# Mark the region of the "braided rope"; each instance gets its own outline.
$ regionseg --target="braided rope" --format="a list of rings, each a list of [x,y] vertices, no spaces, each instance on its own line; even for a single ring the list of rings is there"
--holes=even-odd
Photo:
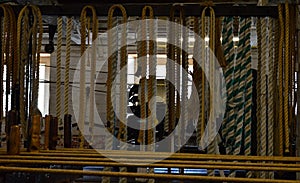
[[[274,133],[274,112],[275,114],[274,107],[274,103],[275,99],[274,94],[275,83],[274,82],[276,74],[275,72],[274,61],[275,60],[274,55],[274,19],[269,18],[268,26],[269,34],[268,38],[269,50],[269,59],[268,66],[269,70],[268,77],[268,104],[268,150],[267,155],[269,156],[273,156],[274,154],[274,149],[273,145],[274,141],[273,139]],[[269,177],[273,179],[274,179],[274,172],[269,172]]]
[[[283,113],[283,52],[284,34],[283,13],[283,8],[281,4],[279,4],[278,7],[279,16],[280,34],[279,48],[277,49],[279,50],[278,55],[278,67],[279,93],[279,155],[282,156],[283,156],[283,146],[284,148],[283,141],[284,136],[283,125],[284,118]]]
[[[290,36],[289,27],[290,23],[289,14],[289,6],[288,1],[286,1],[285,6],[285,52],[284,57],[285,55],[284,74],[284,118],[285,138],[285,153],[288,153],[289,151],[290,142],[289,141],[289,107],[288,103],[289,99],[289,87],[288,89],[289,83],[289,70],[290,66],[289,63],[290,55],[290,51],[289,47],[290,47],[289,42]]]
[[[66,42],[66,53],[65,70],[64,88],[64,113],[65,115],[69,113],[69,94],[70,96],[69,83],[70,62],[71,50],[71,39],[72,23],[73,19],[70,17],[68,17],[67,22]]]
[[[61,58],[62,40],[62,30],[63,32],[62,23],[62,18],[61,16],[57,18],[57,27],[58,32],[57,39],[57,57],[56,62],[57,60],[56,67],[56,115],[58,119],[59,123],[59,125],[62,125],[61,116],[62,109],[61,106]]]

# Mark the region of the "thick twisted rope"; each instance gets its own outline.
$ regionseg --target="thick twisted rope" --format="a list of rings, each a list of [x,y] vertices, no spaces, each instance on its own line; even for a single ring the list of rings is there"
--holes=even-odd
[[[279,155],[282,156],[283,156],[283,147],[284,147],[283,143],[284,135],[284,130],[283,124],[284,120],[283,109],[283,51],[284,35],[284,31],[283,12],[283,8],[281,4],[279,4],[278,7],[279,16],[280,34],[279,39],[280,39],[279,43],[278,47],[279,45],[278,51],[279,49],[278,56],[278,71],[279,89]]]
[[[144,20],[145,22],[146,16],[146,11],[149,10],[149,19],[148,23],[149,33],[149,79],[147,84],[148,86],[148,114],[149,118],[148,123],[148,151],[155,151],[155,137],[156,115],[156,102],[155,98],[156,94],[156,65],[157,65],[155,53],[156,53],[155,34],[155,30],[154,19],[153,10],[151,6],[145,6],[143,9],[142,16],[142,20]],[[153,183],[156,181],[153,179],[149,179],[148,181],[149,183]],[[154,169],[150,167],[149,173],[154,173]]]
[[[200,107],[200,111],[201,111],[202,106],[201,105],[201,82],[201,68],[197,61],[201,60],[200,59],[200,55],[199,53],[200,49],[200,45],[199,34],[200,34],[199,29],[199,19],[196,17],[194,17],[194,38],[195,38],[193,54],[194,59],[193,60],[193,82],[195,83],[197,91]],[[197,122],[196,141],[198,146],[201,140],[201,119],[202,115],[199,111]],[[193,96],[192,94],[191,96]]]
[[[66,42],[66,53],[65,70],[64,87],[64,115],[69,114],[69,94],[70,96],[69,83],[70,62],[71,50],[71,33],[73,24],[72,23],[73,19],[70,17],[68,17],[67,22]]]
[[[119,139],[123,142],[121,145],[120,149],[123,150],[127,150],[127,69],[124,69],[120,76],[120,109],[119,107],[121,121],[120,122],[120,126]],[[122,12],[123,20],[121,44],[122,45],[121,52],[121,56],[120,69],[121,71],[123,67],[127,68],[127,42],[126,44],[127,36],[127,26],[126,28],[127,16],[126,11],[124,7],[120,7],[120,8]],[[119,181],[119,183],[125,183],[127,182],[127,178],[123,177],[121,177]],[[126,172],[128,168],[124,167],[120,167],[120,172]]]
[[[40,9],[36,6],[31,6],[33,10],[33,14],[36,21],[36,25],[33,25],[32,29],[34,30],[33,33],[33,37],[34,37],[33,41],[34,41],[33,45],[35,46],[35,49],[33,49],[32,56],[34,61],[33,65],[34,70],[33,86],[32,93],[33,107],[32,107],[35,113],[38,109],[38,101],[39,81],[39,75],[40,55],[42,43],[43,27],[42,15]],[[39,37],[37,39],[37,32]]]
[[[112,53],[112,52],[117,45],[118,39],[117,32],[112,30],[113,26],[113,14],[115,10],[115,9],[119,8],[121,10],[123,17],[123,22],[124,24],[127,20],[127,16],[125,8],[121,5],[117,4],[118,5],[114,5],[109,9],[108,16],[108,55],[111,55],[108,59],[108,64],[107,87],[107,100],[106,98],[107,106],[106,105],[107,112],[107,116],[108,130],[111,134],[106,137],[106,147],[105,147],[107,150],[112,149],[113,144],[113,140],[112,135],[114,133],[115,119],[115,115],[113,105],[115,104],[115,100],[114,95],[115,90],[113,85],[113,81],[114,81],[116,77],[117,63],[117,54],[116,52]],[[127,54],[126,51],[126,45],[125,47],[121,49],[121,58],[122,62],[121,65],[124,66],[126,65]],[[123,35],[125,38],[122,39],[122,42],[125,46],[126,37],[126,28],[124,25],[123,30]],[[108,177],[102,177],[102,183],[106,183],[110,182],[110,178]],[[125,178],[121,177],[119,182],[125,182],[128,180]],[[112,167],[104,167],[104,171],[110,171]],[[121,167],[119,171],[124,172],[126,171],[126,167]],[[127,139],[127,134],[125,133],[124,135],[124,129],[123,130],[123,134]],[[127,81],[125,81],[125,84],[127,84]],[[123,128],[123,127],[120,126],[120,128]],[[126,128],[125,131],[126,133]]]
[[[256,111],[257,117],[257,155],[261,154],[260,153],[260,148],[261,148],[260,144],[260,140],[261,118],[261,105],[260,101],[261,91],[261,75],[260,77],[261,71],[261,57],[262,55],[261,50],[262,41],[261,24],[261,20],[259,17],[257,20],[257,43],[258,57],[258,61],[257,78],[257,97],[258,95],[256,102],[257,100],[257,107]]]
[[[25,107],[24,78],[25,61],[27,58],[27,44],[26,44],[29,38],[28,26],[29,22],[28,14],[29,14],[28,6],[25,6],[20,12],[18,17],[17,26],[17,40],[18,46],[17,44],[18,56],[19,71],[18,73],[19,79],[18,77],[20,89],[19,102],[20,100],[19,108],[19,112],[22,131],[23,138],[27,140],[27,133]]]
[[[205,80],[205,73],[204,73],[206,58],[205,60],[206,56],[205,57],[206,48],[205,41],[202,40],[205,40],[206,33],[205,29],[206,23],[205,16],[205,12],[207,8],[208,7],[205,7],[202,12],[201,17],[201,35],[202,39],[201,50],[201,57],[203,60],[201,66],[201,67],[203,70],[201,76],[201,112],[200,110],[201,116],[201,135],[205,134],[204,133],[205,127],[205,109],[206,111],[205,102],[205,85],[206,87]]]
[[[289,4],[287,0],[285,3],[285,52],[284,57],[285,55],[284,74],[284,118],[285,138],[285,153],[289,153],[289,148],[290,144],[289,139],[289,102],[288,104],[289,98],[289,87],[288,89],[289,83],[289,79],[290,57],[290,48],[289,50],[290,45],[289,41],[290,37],[290,33],[289,28],[290,24],[289,13]]]
[[[269,67],[268,78],[268,99],[267,97],[268,103],[267,101],[268,107],[268,148],[267,155],[269,156],[273,156],[274,154],[274,148],[273,146],[274,142],[273,138],[274,134],[274,116],[275,110],[274,112],[275,96],[274,98],[275,89],[275,85],[274,79],[275,81],[277,77],[276,72],[274,65],[275,60],[274,53],[274,19],[269,18],[268,27],[269,37],[268,35],[269,52],[268,69]],[[269,178],[274,178],[274,172],[269,172]]]
[[[187,125],[189,121],[188,116],[188,76],[187,74],[183,74],[182,77],[182,85],[181,83],[182,89],[182,98],[181,96],[182,102],[182,111],[181,134],[183,134],[182,141],[182,146],[186,139],[186,131]],[[186,25],[188,27],[191,26],[187,24],[186,21],[185,15],[183,13],[182,22],[183,27],[182,34],[183,39],[182,46],[183,47],[182,54],[182,68],[185,70],[182,70],[186,73],[188,73],[188,64],[189,66],[188,59],[188,30],[187,28],[185,29]]]
[[[91,61],[90,69],[91,67],[90,80],[90,90],[89,97],[90,95],[89,118],[89,129],[91,137],[90,141],[91,145],[94,143],[94,116],[95,96],[95,84],[96,64],[96,57],[97,41],[96,41],[98,34],[98,21],[96,11],[94,7],[89,7],[89,8],[92,12],[92,51]],[[88,33],[88,38],[90,37]],[[88,44],[90,42],[89,40]]]
[[[98,22],[95,8],[91,6],[86,6],[82,9],[80,18],[81,24],[80,35],[81,33],[81,54],[80,75],[80,95],[81,103],[79,107],[79,112],[80,110],[78,122],[80,126],[80,148],[84,148],[84,142],[85,140],[83,134],[85,134],[84,129],[85,118],[86,110],[86,98],[85,93],[86,87],[85,83],[86,81],[85,77],[86,65],[86,56],[84,53],[86,49],[86,32],[87,28],[89,33],[89,30],[90,20],[87,16],[87,10],[90,9],[92,13],[93,21],[93,35],[92,39],[95,40],[97,37]],[[94,114],[94,107],[92,107],[89,112],[90,118],[90,122],[89,124],[90,130],[92,126],[93,127],[94,122],[93,118],[94,118],[93,112]],[[95,68],[91,67],[91,87],[94,87],[94,82]],[[90,88],[90,90],[93,90],[90,94],[92,102],[90,101],[93,106],[94,102],[94,88]],[[96,52],[95,47],[93,44],[92,53],[92,59],[94,58],[93,62],[95,62],[96,55],[95,57]],[[93,63],[92,62],[93,66],[95,66],[95,63]],[[92,132],[92,136],[93,138],[93,134]]]
[[[224,47],[224,51],[225,57],[227,64],[227,66],[224,72],[225,74],[225,80],[226,84],[227,96],[228,101],[232,101],[232,94],[233,80],[232,80],[234,68],[234,59],[235,55],[234,51],[233,32],[233,17],[226,17],[224,20],[223,35],[223,39],[222,43]],[[225,140],[226,150],[228,154],[231,151],[229,145],[231,139],[227,135],[230,128],[234,128],[232,126],[234,123],[231,118],[233,118],[230,116],[234,114],[234,110],[230,103],[227,104],[226,114],[224,120],[224,122],[222,128],[222,134]]]
[[[139,35],[137,35],[141,38],[141,42],[138,49],[139,49],[139,54],[138,56],[140,60],[141,64],[141,74],[140,83],[141,90],[140,95],[140,106],[141,114],[140,118],[141,121],[139,135],[139,143],[145,145],[146,143],[146,133],[145,135],[146,129],[147,118],[146,99],[146,92],[147,84],[146,80],[147,68],[147,42],[146,23],[144,20],[140,26],[139,33]],[[146,17],[145,12],[146,14],[146,9],[143,9],[142,15],[143,14],[144,15],[142,19]],[[141,146],[141,151],[145,151],[144,146]]]
[[[61,16],[57,18],[57,28],[58,32],[57,39],[57,51],[56,68],[56,115],[58,119],[60,127],[62,125],[61,116],[62,111],[61,104],[61,58],[62,40],[62,33],[63,29],[62,24],[62,18]]]
[[[244,52],[246,45],[244,44],[245,42],[245,31],[247,27],[245,25],[245,18],[240,18],[239,23],[239,37],[240,39],[238,43],[237,48],[236,65],[234,75],[234,92],[233,94],[236,110],[234,115],[235,127],[230,130],[233,131],[234,144],[232,146],[232,154],[237,155],[241,154],[242,137],[244,125],[244,101],[245,79],[246,73],[245,66],[246,62],[243,60],[244,56]],[[237,174],[236,173],[235,170],[228,176],[233,177]]]
[[[267,64],[268,55],[267,48],[267,25],[268,19],[263,17],[261,26],[262,28],[261,32],[262,36],[261,43],[261,71],[260,75],[261,79],[261,93],[259,97],[260,97],[261,111],[260,109],[261,115],[261,121],[259,121],[260,125],[261,125],[260,132],[260,155],[262,156],[266,156],[267,154],[267,113],[267,105],[266,101],[267,89],[267,78],[266,80]],[[266,178],[266,172],[261,172],[260,176],[262,177],[260,178]]]

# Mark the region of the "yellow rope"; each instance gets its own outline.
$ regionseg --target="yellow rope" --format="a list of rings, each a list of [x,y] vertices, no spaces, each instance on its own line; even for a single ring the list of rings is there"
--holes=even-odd
[[[30,112],[31,116],[37,114],[38,108],[38,100],[39,80],[39,71],[40,59],[40,55],[42,43],[43,26],[42,23],[42,16],[39,8],[36,6],[31,5],[32,10],[34,18],[34,22],[32,26],[32,65],[33,69],[32,74],[33,79],[32,98],[32,103],[31,101],[32,106],[30,107],[32,111]],[[39,37],[37,39],[37,33]]]
[[[62,23],[62,18],[61,16],[57,18],[57,23],[58,27],[57,28],[58,32],[57,39],[57,47],[56,72],[56,115],[58,119],[59,123],[59,125],[62,125],[61,116],[62,109],[61,108],[61,62],[62,36],[62,30],[63,32]]]
[[[274,134],[274,112],[275,114],[274,107],[275,100],[274,93],[275,93],[274,88],[275,88],[274,83],[275,78],[277,78],[276,76],[274,64],[274,19],[270,18],[269,19],[268,26],[269,34],[268,38],[269,48],[269,61],[268,65],[269,69],[268,78],[268,128],[268,150],[267,155],[269,156],[273,156],[274,154],[274,145],[273,147],[274,142],[273,138]],[[274,178],[274,172],[269,172],[269,178],[275,179]]]
[[[278,7],[279,16],[280,34],[279,48],[277,49],[279,50],[278,55],[278,67],[279,93],[279,155],[282,156],[283,156],[283,140],[284,136],[283,125],[284,118],[283,120],[283,50],[284,36],[284,32],[283,13],[283,8],[281,4],[279,4]]]
[[[19,112],[22,131],[23,138],[27,139],[27,131],[25,108],[24,79],[25,60],[27,59],[27,43],[29,35],[28,29],[28,25],[29,21],[28,16],[29,13],[28,6],[25,6],[20,12],[18,17],[17,28],[17,39],[18,47],[17,45],[18,54],[19,74],[18,72],[19,80],[20,92],[19,99],[20,105]]]
[[[113,24],[113,14],[115,10],[117,8],[121,10],[123,17],[123,23],[127,22],[127,16],[125,8],[122,5],[118,4],[111,7],[110,8],[108,14],[108,49],[108,55],[111,55],[108,59],[108,64],[107,87],[107,98],[106,100],[107,104],[106,108],[107,112],[107,123],[109,123],[108,130],[111,134],[107,137],[106,148],[107,149],[111,149],[112,147],[113,140],[112,135],[114,132],[114,128],[115,124],[114,120],[115,116],[113,106],[115,102],[115,98],[111,96],[114,95],[115,90],[113,88],[113,82],[116,76],[117,62],[117,57],[116,53],[112,53],[112,50],[114,50],[113,46],[115,45],[118,40],[118,35],[114,36],[112,32]],[[121,49],[121,66],[126,65],[127,54],[126,51],[126,46],[123,46],[125,47]],[[124,24],[123,35],[122,43],[125,44],[126,38],[126,32],[125,25],[127,24]],[[106,183],[110,182],[110,178],[108,177],[102,177],[102,183]],[[104,167],[104,171],[110,171],[112,167]],[[126,182],[126,178],[121,177],[119,182],[123,181]],[[120,171],[126,171],[126,167],[121,167]],[[126,128],[125,130],[125,134],[124,135],[127,139]]]
[[[90,145],[93,145],[94,141],[94,115],[95,95],[95,84],[96,64],[96,57],[97,41],[96,41],[98,34],[98,21],[96,11],[94,7],[90,7],[90,8],[92,11],[92,51],[91,62],[90,69],[91,67],[90,82],[90,92],[89,94],[90,98],[89,117],[89,125],[91,138],[90,142]],[[88,31],[90,28],[90,22],[89,20],[88,27]],[[88,44],[90,44],[90,41],[88,41]],[[90,37],[88,33],[88,38]]]
[[[200,92],[201,94],[201,87],[200,82],[201,84],[201,71],[202,73],[200,66],[197,61],[201,60],[200,59],[199,48],[200,50],[200,44],[198,36],[200,32],[199,31],[199,21],[198,17],[194,17],[194,38],[195,38],[193,55],[194,59],[193,60],[193,82],[195,83],[199,100],[199,102],[201,102],[201,97]],[[197,144],[199,144],[201,139],[201,113],[200,111],[198,116],[197,123],[197,131],[196,138]],[[200,110],[202,106],[200,105]],[[193,93],[192,94],[191,96],[193,96]],[[193,92],[195,91],[191,91]],[[200,104],[202,103],[198,103]]]
[[[207,8],[208,7],[205,7],[202,12],[201,21],[202,26],[201,29],[202,44],[201,45],[201,52],[202,64],[201,68],[203,69],[201,77],[201,112],[200,110],[201,116],[201,135],[205,134],[204,133],[205,127],[205,75],[204,71],[205,67],[205,59],[206,61],[205,52],[206,50],[205,41],[202,40],[205,40],[206,33],[205,28],[206,24],[205,17],[205,12]]]
[[[289,28],[290,23],[289,22],[289,6],[288,1],[286,1],[285,6],[285,52],[284,56],[285,54],[284,75],[284,118],[285,138],[285,153],[289,153],[289,145],[290,147],[289,140],[289,107],[288,103],[289,99],[289,87],[288,89],[289,83],[289,74],[290,60],[289,62],[290,56],[290,51],[289,46],[290,48],[289,41],[290,37]]]
[[[69,113],[69,93],[70,95],[69,86],[69,77],[70,65],[71,47],[71,39],[72,23],[73,20],[70,16],[67,20],[67,24],[66,41],[66,55],[65,68],[65,72],[64,89],[64,113],[65,115]]]
[[[87,16],[87,11],[89,8],[92,12],[93,20],[93,40],[96,39],[97,35],[97,30],[98,28],[96,11],[94,7],[92,6],[87,5],[82,9],[80,18],[81,24],[81,28],[80,32],[81,36],[81,55],[80,76],[80,95],[81,103],[79,107],[79,112],[80,110],[78,122],[79,123],[81,132],[80,133],[80,148],[84,148],[84,142],[85,140],[83,134],[85,134],[84,129],[85,118],[86,108],[86,98],[85,94],[86,90],[85,86],[86,78],[85,80],[86,62],[86,56],[84,53],[86,49],[86,29],[90,27],[89,26],[90,23],[89,18],[85,17]],[[92,113],[94,112],[91,108],[90,111]],[[91,86],[95,83],[93,82],[92,81]],[[90,123],[94,123],[92,122],[90,121]],[[92,74],[93,70],[91,73]]]

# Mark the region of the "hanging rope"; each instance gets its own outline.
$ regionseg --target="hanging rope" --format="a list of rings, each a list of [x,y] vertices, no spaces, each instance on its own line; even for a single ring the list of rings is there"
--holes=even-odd
[[[1,74],[2,72],[1,79],[3,84],[3,80],[4,64],[6,64],[6,89],[5,87],[6,93],[6,102],[5,106],[6,116],[9,109],[9,104],[8,106],[9,100],[8,96],[10,93],[11,87],[11,83],[14,72],[12,70],[12,65],[14,61],[15,55],[9,53],[13,53],[15,49],[15,44],[16,44],[15,40],[16,32],[16,23],[14,14],[13,10],[10,5],[2,4],[0,6],[3,11],[3,25],[2,29],[1,42],[2,47],[1,54]],[[3,106],[1,106],[0,117],[2,122],[3,118]],[[2,87],[1,91],[3,91],[3,85],[0,86]],[[3,105],[3,101],[1,98],[2,103]],[[0,127],[1,132],[1,128],[2,124]]]
[[[275,99],[274,95],[275,91],[274,92],[275,84],[274,86],[276,79],[274,78],[277,78],[276,72],[274,64],[275,63],[274,50],[274,19],[269,18],[268,27],[268,35],[269,53],[268,66],[269,70],[268,75],[268,95],[267,99],[268,109],[268,130],[267,128],[268,134],[268,148],[267,155],[269,156],[273,156],[274,154],[274,149],[273,145],[274,141],[273,139],[274,133],[274,113],[275,113],[274,109]],[[269,172],[269,178],[274,179],[274,172]]]
[[[106,150],[112,149],[113,145],[113,140],[112,135],[114,134],[115,120],[115,115],[113,105],[115,105],[115,98],[111,96],[115,96],[115,86],[113,86],[113,82],[116,78],[117,62],[117,52],[111,53],[116,48],[118,41],[118,35],[116,31],[112,32],[113,24],[113,14],[116,9],[120,9],[122,13],[124,26],[122,34],[123,36],[122,41],[122,45],[126,45],[126,39],[127,37],[125,24],[127,21],[127,16],[125,8],[121,5],[117,4],[112,6],[109,10],[108,15],[108,55],[111,55],[108,59],[108,64],[107,87],[107,107],[106,105],[107,111],[107,123],[108,123],[107,127],[110,134],[106,139]],[[123,46],[121,50],[121,67],[127,65],[126,61],[127,59],[127,53],[126,51],[127,47]],[[124,126],[126,128],[126,124],[124,124],[123,128],[120,122],[120,127],[121,135],[123,136],[123,140],[127,138],[127,132]],[[110,183],[110,178],[108,177],[102,177],[102,183]],[[123,172],[127,171],[126,167],[121,167],[119,171]],[[126,182],[128,179],[121,177],[119,182]],[[104,171],[110,171],[112,167],[104,167]],[[120,81],[122,86],[122,82],[126,88],[127,80],[124,81]],[[123,107],[126,109],[127,104]],[[120,110],[121,114],[123,109]],[[128,73],[123,73],[126,75]],[[122,121],[124,123],[127,121]],[[123,90],[125,89],[120,89]],[[125,94],[126,96],[126,91]]]
[[[200,48],[200,44],[199,35],[200,35],[199,28],[199,21],[198,17],[194,17],[194,38],[195,38],[193,54],[193,83],[195,83],[197,91],[200,107],[200,112],[202,108],[201,101],[201,72],[203,72],[199,64],[198,65],[198,61],[200,61],[200,56],[199,52]],[[197,123],[196,139],[198,147],[200,145],[201,137],[201,122],[202,114],[203,113],[199,112]],[[192,97],[194,91],[192,91]]]
[[[288,103],[289,99],[289,87],[288,89],[289,84],[289,80],[290,54],[290,48],[289,50],[290,45],[289,41],[290,37],[289,26],[290,25],[289,20],[290,22],[289,15],[289,5],[287,0],[285,3],[285,52],[284,57],[285,55],[284,74],[284,118],[285,138],[285,153],[289,153],[289,145],[290,147],[289,140],[289,107]]]
[[[205,109],[206,111],[205,104],[205,79],[206,79],[204,71],[205,67],[206,63],[205,65],[206,60],[205,59],[202,61],[202,65],[201,67],[203,70],[201,77],[201,112],[200,110],[201,116],[201,135],[205,134],[204,133],[205,127]],[[201,34],[202,40],[205,40],[206,33],[205,29],[206,23],[205,14],[207,7],[205,7],[202,12],[201,19]],[[206,58],[205,54],[206,50],[206,48],[205,41],[202,41],[201,48],[201,58]]]
[[[244,55],[246,63],[246,74],[245,95],[245,109],[244,134],[244,153],[246,156],[250,156],[252,147],[251,146],[251,142],[252,128],[251,130],[252,122],[252,105],[253,97],[252,99],[253,87],[253,82],[252,69],[251,46],[250,42],[251,30],[251,22],[252,24],[251,18],[246,18],[245,23],[246,23],[245,38],[245,44],[246,46],[245,51],[245,55]],[[249,171],[247,173],[247,177],[250,178],[252,177],[252,173],[253,172]]]
[[[91,144],[89,145],[93,145],[94,141],[94,116],[95,96],[95,84],[96,64],[96,57],[97,41],[96,41],[98,34],[98,21],[96,11],[94,7],[89,7],[92,12],[92,50],[91,54],[92,54],[90,61],[91,62],[90,66],[91,70],[90,79],[90,90],[89,97],[90,95],[89,118],[89,129],[91,136],[90,142]],[[88,38],[90,37],[88,33]],[[88,43],[90,44],[90,40]],[[90,28],[87,29],[90,30]]]
[[[57,48],[56,71],[56,115],[58,119],[59,125],[60,126],[62,126],[61,113],[62,115],[61,100],[61,58],[62,40],[62,33],[63,29],[62,24],[62,18],[61,16],[57,18],[57,31],[58,29],[57,38]]]
[[[66,41],[66,53],[65,70],[64,88],[64,113],[65,115],[69,114],[69,97],[70,93],[69,88],[69,78],[70,66],[71,48],[71,33],[73,24],[72,23],[73,20],[70,16],[67,20],[67,24]]]
[[[182,106],[184,107],[185,103],[186,103],[185,98],[186,92],[184,91],[186,87],[184,82],[181,83],[181,62],[183,70],[185,68],[184,64],[186,63],[187,55],[184,50],[188,50],[185,48],[187,45],[187,33],[183,31],[185,29],[179,30],[181,24],[184,28],[186,25],[184,11],[183,7],[179,6],[173,6],[170,13],[171,21],[174,22],[174,28],[172,24],[171,34],[174,34],[173,39],[176,45],[182,45],[182,46],[176,46],[172,45],[174,52],[169,53],[174,59],[174,68],[172,65],[172,71],[175,72],[170,75],[173,76],[169,79],[172,81],[175,81],[175,88],[172,84],[172,93],[174,90],[174,97],[173,97],[173,93],[170,97],[175,98],[174,99],[174,104],[172,110],[174,115],[170,116],[173,122],[171,124],[171,129],[174,130],[177,123],[179,124],[177,133],[178,135],[177,143],[180,149],[184,140],[184,135],[185,125],[186,115],[183,107],[182,113],[181,112],[181,103],[180,99],[182,99]],[[182,83],[182,98],[180,96],[180,86]],[[179,18],[175,17],[175,13],[177,10],[179,13]],[[181,47],[183,48],[183,50],[180,48]],[[181,119],[181,121],[177,120]]]
[[[279,94],[279,155],[282,156],[283,156],[283,150],[284,144],[283,146],[284,131],[283,122],[284,124],[283,105],[283,50],[284,36],[284,32],[283,13],[283,8],[281,4],[279,4],[278,7],[279,16],[280,34],[279,48],[277,49],[279,50],[278,55],[278,66]]]
[[[235,54],[234,50],[233,33],[233,17],[225,17],[224,20],[223,35],[223,39],[222,43],[224,48],[224,52],[227,64],[227,66],[224,71],[225,75],[226,88],[227,94],[227,98],[228,102],[227,103],[227,107],[225,116],[222,128],[222,134],[225,141],[226,150],[227,154],[232,150],[230,148],[231,138],[227,135],[230,128],[233,128],[234,122],[232,116],[234,114],[234,110],[232,104],[229,102],[232,100],[233,82],[232,80],[234,68],[234,62]]]
[[[141,90],[140,102],[141,110],[141,124],[139,134],[139,143],[143,144],[144,146],[146,143],[146,139],[145,135],[147,119],[146,100],[146,95],[147,81],[146,83],[147,76],[146,78],[147,70],[147,38],[146,27],[147,27],[145,22],[143,22],[140,28],[141,28],[140,32],[141,42],[140,53],[139,57],[141,61],[141,82],[140,80],[141,86],[140,84]],[[142,12],[142,19],[144,20],[146,17],[146,10],[149,8],[144,7],[143,11]],[[145,149],[140,149],[143,151],[145,151]]]
[[[256,111],[257,119],[257,131],[256,129],[257,135],[257,155],[259,155],[261,146],[260,143],[261,143],[260,139],[261,119],[261,105],[260,101],[261,91],[261,82],[262,84],[260,73],[261,75],[261,65],[262,67],[261,60],[261,55],[262,57],[261,48],[262,43],[261,24],[261,19],[259,18],[257,18],[257,42],[258,58],[257,75],[257,87],[256,85],[257,91],[257,101],[256,99],[257,107]]]
[[[147,136],[148,142],[148,151],[155,151],[155,127],[157,122],[156,121],[156,102],[155,98],[156,94],[156,85],[157,87],[156,78],[156,56],[155,58],[156,53],[155,34],[155,30],[153,10],[151,6],[145,6],[143,9],[142,13],[142,17],[143,23],[145,23],[146,15],[147,10],[149,10],[149,22],[148,20],[149,35],[149,79],[147,83],[148,89],[148,110],[147,112],[149,117],[148,118],[148,128],[147,126],[148,132],[148,138]],[[149,179],[148,181],[149,183],[153,183],[156,181],[153,179]],[[150,167],[149,173],[154,173],[154,169]],[[147,29],[146,25],[143,30],[142,31],[146,30]]]
[[[28,27],[29,22],[28,15],[29,13],[28,6],[25,6],[20,12],[18,17],[17,26],[17,40],[18,46],[17,44],[18,56],[19,71],[18,73],[19,79],[18,77],[20,89],[19,102],[20,102],[19,111],[21,125],[23,138],[27,140],[27,128],[26,121],[25,106],[24,79],[24,75],[25,63],[27,59],[27,43],[29,39],[29,34]]]
[[[85,76],[87,55],[85,53],[84,55],[86,48],[86,37],[87,35],[89,40],[89,31],[90,19],[87,15],[87,10],[89,9],[92,13],[93,22],[93,26],[92,30],[93,32],[92,39],[93,41],[97,38],[98,26],[98,22],[95,8],[91,6],[86,6],[82,9],[80,18],[81,26],[80,35],[81,33],[81,54],[80,75],[80,98],[82,103],[80,104],[79,109],[80,112],[78,122],[80,126],[80,148],[84,148],[84,142],[85,140],[83,135],[85,132],[84,133],[84,128],[86,109],[86,97],[85,93],[86,87],[85,83],[86,81]],[[90,105],[94,105],[94,84],[95,66],[95,57],[96,52],[95,47],[93,42],[92,48],[92,60],[94,61],[91,66],[91,76],[90,97],[91,95],[90,101]],[[89,121],[90,121],[89,126],[91,130],[94,124],[94,114],[93,116],[94,111],[94,107],[91,107],[89,113],[90,116]],[[93,132],[91,135],[93,139]]]
[[[39,65],[40,55],[39,55],[41,48],[43,27],[42,29],[42,17],[39,8],[35,6],[31,5],[27,5],[20,11],[17,24],[17,48],[18,52],[19,74],[20,96],[19,94],[20,107],[19,109],[21,125],[24,138],[27,139],[27,126],[26,122],[28,105],[30,105],[29,115],[32,116],[36,113],[37,109],[37,105],[39,76]],[[28,72],[29,63],[27,59],[32,59],[32,70],[27,82],[30,82],[32,85],[32,90],[28,84],[24,85],[25,73],[25,65]],[[29,26],[29,14],[30,10],[29,8],[30,6],[33,17],[33,26]],[[31,40],[32,49],[31,58],[28,57],[28,44]],[[27,92],[31,91],[28,97],[30,97],[29,102],[27,100],[27,93],[25,99],[25,86]],[[39,34],[39,38],[37,38],[37,34]]]
[[[31,6],[33,10],[33,14],[35,19],[35,26],[34,24],[32,28],[33,30],[33,38],[35,49],[34,48],[32,53],[33,61],[33,68],[34,70],[33,81],[32,97],[33,111],[35,116],[38,112],[38,101],[39,81],[39,71],[40,59],[40,55],[42,44],[43,26],[42,15],[39,8],[36,6]],[[37,39],[37,33],[39,37]]]
[[[262,36],[261,43],[261,71],[260,75],[261,79],[261,90],[260,99],[261,111],[260,109],[261,117],[261,121],[259,122],[261,127],[260,128],[260,155],[262,156],[266,156],[267,154],[267,136],[266,138],[267,132],[267,105],[266,101],[267,89],[267,78],[266,74],[267,70],[267,61],[268,57],[267,52],[267,31],[268,19],[264,18],[260,21],[262,21],[261,28],[262,26],[261,32]],[[266,178],[266,172],[261,172],[260,176],[262,177],[260,178]]]

